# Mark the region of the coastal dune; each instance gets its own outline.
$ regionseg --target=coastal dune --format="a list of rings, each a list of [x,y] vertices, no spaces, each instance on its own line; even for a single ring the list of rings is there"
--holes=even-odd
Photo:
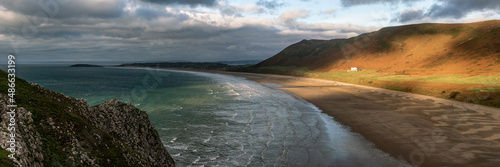
[[[350,127],[353,132],[359,133],[374,144],[380,149],[399,159],[405,160],[413,165],[426,166],[500,166],[500,109],[420,95],[369,87],[324,80],[286,76],[228,72],[226,74],[244,77],[270,87],[283,89],[296,95],[310,102],[342,124]]]

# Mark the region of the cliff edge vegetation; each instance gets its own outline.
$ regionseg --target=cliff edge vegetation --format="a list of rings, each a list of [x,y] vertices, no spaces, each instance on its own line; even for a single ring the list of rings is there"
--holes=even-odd
[[[136,108],[131,104],[127,104],[114,99],[92,107],[87,104],[85,100],[73,98],[44,88],[16,77],[16,91],[15,98],[17,106],[15,114],[15,130],[9,131],[7,122],[11,119],[7,105],[7,73],[0,70],[0,147],[0,166],[75,166],[114,166],[118,167],[133,166],[175,166],[175,163],[160,140],[157,131],[150,123],[147,113]],[[15,135],[16,147],[14,160],[8,158],[9,135],[12,131]]]

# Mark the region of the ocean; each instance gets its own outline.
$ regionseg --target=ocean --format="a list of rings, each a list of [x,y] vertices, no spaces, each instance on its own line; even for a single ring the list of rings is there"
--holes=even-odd
[[[373,144],[358,134],[351,132],[348,127],[342,126],[313,105],[283,90],[272,88],[243,78],[219,74],[151,69],[109,68],[78,68],[65,65],[18,65],[16,71],[18,77],[72,97],[85,99],[91,105],[96,105],[113,98],[132,103],[138,108],[147,112],[153,125],[157,130],[162,141],[178,166],[357,166],[409,166],[404,163],[375,148]]]

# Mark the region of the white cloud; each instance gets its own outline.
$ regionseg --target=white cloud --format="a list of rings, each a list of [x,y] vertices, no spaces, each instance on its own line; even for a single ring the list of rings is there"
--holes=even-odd
[[[288,10],[282,13],[280,17],[280,19],[284,22],[293,22],[298,19],[300,18],[304,18],[309,17],[310,11],[305,10],[301,9],[296,9],[298,10]]]
[[[4,26],[5,27],[18,26],[22,26],[23,22],[21,21],[26,19],[21,15],[12,11],[10,11],[1,6],[0,7],[0,27]]]
[[[321,31],[338,30],[346,32],[366,32],[375,31],[379,29],[379,27],[368,27],[355,25],[349,24],[340,24],[322,23],[318,23],[316,24],[300,24],[300,28],[305,29],[312,31]]]
[[[359,35],[358,33],[352,32],[345,33],[339,32],[335,30],[323,31],[319,32],[303,30],[298,30],[289,29],[279,32],[279,34],[284,35],[298,35],[305,36],[311,39],[324,39],[329,37],[342,38],[348,38],[353,37]]]
[[[326,15],[331,14],[337,11],[333,9],[329,9],[331,10],[321,11],[322,14],[328,14]]]
[[[226,48],[228,50],[233,50],[237,49],[237,46],[235,45],[231,45]]]

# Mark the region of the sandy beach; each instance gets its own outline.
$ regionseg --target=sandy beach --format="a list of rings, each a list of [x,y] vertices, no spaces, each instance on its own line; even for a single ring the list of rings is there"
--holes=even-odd
[[[349,127],[352,131],[360,134],[373,143],[380,149],[399,159],[403,159],[413,165],[426,166],[500,166],[500,109],[442,99],[426,96],[344,83],[317,79],[275,75],[227,72],[216,72],[247,78],[269,87],[286,90],[313,104],[342,124]]]

